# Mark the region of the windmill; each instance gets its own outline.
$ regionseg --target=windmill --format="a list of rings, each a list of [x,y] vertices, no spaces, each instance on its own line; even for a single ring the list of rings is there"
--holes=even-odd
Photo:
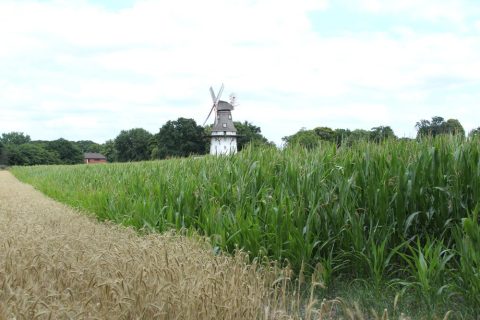
[[[204,123],[204,127],[213,112],[215,117],[210,137],[211,139],[210,150],[210,154],[215,155],[229,155],[237,152],[237,131],[233,123],[231,112],[234,108],[232,104],[228,102],[220,100],[221,95],[224,88],[223,83],[217,95],[215,93],[212,87],[210,87],[210,93],[212,98],[213,104],[207,117]]]

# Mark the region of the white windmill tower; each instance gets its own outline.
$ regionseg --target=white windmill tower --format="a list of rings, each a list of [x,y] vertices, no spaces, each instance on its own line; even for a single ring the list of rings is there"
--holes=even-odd
[[[210,87],[210,92],[213,101],[213,105],[204,123],[205,124],[214,110],[215,119],[210,137],[211,137],[210,154],[215,155],[229,155],[237,153],[237,131],[233,123],[231,112],[234,108],[232,104],[228,102],[220,100],[221,95],[224,87],[223,83],[216,97],[212,87]]]

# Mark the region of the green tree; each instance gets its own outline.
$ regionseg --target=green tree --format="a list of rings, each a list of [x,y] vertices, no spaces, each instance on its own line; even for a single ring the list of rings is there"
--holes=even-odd
[[[351,131],[348,129],[343,129],[339,128],[341,129],[335,129],[335,140],[338,147],[339,147],[345,143],[347,143],[351,135]]]
[[[362,141],[368,141],[370,138],[370,131],[369,131],[362,129],[356,129],[351,132],[351,133],[348,140],[349,145],[351,145],[354,143]]]
[[[20,151],[18,146],[13,144],[11,144],[6,147],[7,164],[10,165],[19,165],[17,166],[23,165],[27,165],[28,161],[27,157],[21,152]]]
[[[261,134],[261,128],[252,124],[247,121],[242,122],[234,122],[235,127],[237,130],[238,137],[237,138],[237,145],[238,151],[241,151],[246,145],[250,144],[261,145],[265,145],[270,144],[268,140]]]
[[[436,117],[432,117],[432,121],[427,120],[423,119],[416,123],[415,128],[416,126],[417,132],[417,138],[428,136],[435,136],[443,133],[443,123],[445,122],[443,117],[435,116]]]
[[[101,146],[100,152],[106,157],[108,162],[114,162],[118,161],[118,157],[116,147],[115,149],[115,144],[114,140],[110,140],[112,139],[108,140],[103,144]]]
[[[469,137],[472,138],[480,138],[480,127],[474,129],[469,132]]]
[[[152,158],[163,159],[169,157],[183,157],[195,154],[205,154],[206,150],[206,141],[204,128],[196,124],[196,123],[193,119],[179,118],[175,121],[169,121],[161,127],[158,133],[154,136],[152,152]]]
[[[151,148],[150,143],[153,135],[144,129],[140,128],[135,128],[128,130],[122,130],[119,135],[115,138],[114,142],[115,148],[117,155],[117,160],[123,162],[134,161],[138,161],[149,160],[151,155]]]
[[[328,127],[318,127],[313,130],[318,137],[322,140],[326,141],[335,142],[336,140],[336,135],[335,131]]]
[[[47,147],[48,150],[52,151],[57,153],[61,163],[64,164],[75,164],[83,162],[83,153],[75,143],[62,138],[56,140],[48,142]]]
[[[81,141],[76,141],[75,143],[83,153],[90,152],[94,153],[98,153],[102,151],[101,150],[102,146],[101,145],[90,140],[79,140]]]
[[[444,133],[448,134],[459,135],[463,137],[465,137],[465,131],[459,120],[455,119],[448,119],[444,125]]]
[[[312,149],[320,145],[321,140],[319,136],[316,134],[314,130],[307,130],[303,127],[302,129],[293,135],[284,137],[281,139],[285,141],[287,146],[300,145],[308,149]]]
[[[378,143],[388,139],[395,139],[397,138],[394,133],[390,126],[378,126],[380,127],[375,127],[371,129],[370,134],[370,140]]]
[[[28,143],[18,145],[12,145],[14,144],[8,146],[8,165],[35,165],[54,164],[61,163],[57,153],[53,151],[48,150],[40,144]]]
[[[6,149],[3,143],[0,140],[0,165],[7,165],[7,162]]]
[[[444,117],[434,116],[431,121],[423,119],[417,122],[415,126],[417,130],[417,138],[421,138],[426,136],[430,136],[434,137],[441,134],[449,134],[465,136],[465,132],[463,127],[457,119],[450,119],[445,122]]]
[[[11,132],[9,133],[3,133],[1,139],[0,137],[0,142],[3,142],[3,144],[8,145],[18,145],[26,143],[29,143],[31,140],[29,135],[26,135],[22,132]]]

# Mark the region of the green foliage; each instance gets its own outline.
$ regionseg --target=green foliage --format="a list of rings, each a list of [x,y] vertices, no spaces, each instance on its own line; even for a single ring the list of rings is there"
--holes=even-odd
[[[79,148],[75,143],[62,138],[56,140],[48,142],[46,147],[49,151],[57,153],[61,163],[66,164],[77,164],[83,162],[83,154]]]
[[[71,142],[64,139],[60,139],[52,142],[46,141],[30,141],[30,137],[22,133],[14,132],[6,134],[2,134],[2,141],[7,141],[4,144],[3,151],[0,152],[0,163],[11,165],[21,165],[60,164],[71,164],[83,162],[83,155],[78,148]]]
[[[339,129],[333,130],[327,127],[318,127],[312,130],[301,129],[301,130],[293,135],[289,136],[283,138],[287,145],[300,145],[308,149],[311,149],[319,145],[323,141],[336,143],[337,147],[344,146],[352,146],[353,144],[371,141],[379,143],[389,139],[397,139],[392,129],[388,126],[378,126],[380,127],[375,127],[370,131],[359,129],[351,131],[347,129]]]
[[[7,152],[6,148],[2,142],[0,140],[0,165],[4,166],[8,164]]]
[[[335,142],[336,140],[336,132],[330,128],[326,127],[318,127],[313,130],[318,137],[322,140],[326,141]]]
[[[0,139],[0,143],[1,142],[6,145],[20,145],[25,143],[29,143],[31,140],[29,135],[26,135],[22,132],[11,132],[9,133],[3,133]]]
[[[348,145],[351,145],[355,143],[361,142],[365,142],[369,141],[371,136],[371,132],[367,130],[361,129],[356,129],[354,130],[353,130],[348,138],[347,143],[348,141]]]
[[[52,164],[58,164],[61,162],[57,153],[46,149],[42,145],[31,143],[27,143],[19,145],[10,145],[7,147],[8,157],[8,161],[9,165],[29,165]]]
[[[455,229],[454,235],[456,243],[456,249],[460,258],[458,261],[458,270],[456,274],[456,289],[458,293],[469,301],[473,305],[480,306],[480,231],[479,214],[480,204],[474,209],[473,214],[469,214],[466,218],[462,219],[461,227]]]
[[[445,300],[451,291],[453,286],[449,281],[448,274],[448,265],[450,261],[455,255],[450,250],[445,248],[443,244],[439,241],[430,240],[428,237],[423,246],[417,238],[416,246],[408,246],[409,252],[401,255],[407,263],[406,273],[410,275],[409,281],[403,283],[408,287],[415,287],[420,295],[426,306],[430,311],[434,312],[437,305]]]
[[[448,119],[445,124],[445,130],[444,128],[445,133],[462,136],[463,138],[465,135],[465,131],[463,127],[460,122],[456,119]]]
[[[320,144],[320,139],[318,135],[313,130],[309,130],[301,129],[300,131],[291,136],[289,136],[282,138],[288,146],[299,146],[303,147],[307,149],[314,149],[314,148],[319,146]]]
[[[126,130],[122,130],[120,134],[115,138],[114,143],[115,148],[116,152],[117,160],[122,162],[147,160],[150,159],[151,153],[151,147],[150,145],[152,137],[152,134],[145,130],[141,128],[137,128],[124,131]]]
[[[388,139],[396,139],[396,137],[393,130],[388,126],[378,126],[380,127],[375,127],[371,129],[370,134],[370,141],[371,141],[378,142],[376,143],[382,142]]]
[[[195,154],[205,154],[206,150],[206,140],[203,127],[196,124],[196,123],[193,119],[179,118],[175,121],[169,121],[161,127],[159,133],[154,136],[154,148],[152,154],[152,158],[163,159],[169,157],[183,157]]]
[[[479,281],[478,216],[469,214],[480,204],[480,144],[476,141],[446,136],[418,141],[388,140],[381,144],[364,142],[353,143],[350,148],[337,148],[335,144],[324,143],[321,148],[288,147],[282,150],[249,148],[232,157],[211,157],[178,159],[132,164],[111,164],[106,166],[44,167],[12,168],[15,175],[55,198],[96,213],[99,217],[139,228],[161,231],[184,228],[210,236],[213,246],[226,251],[242,248],[254,257],[268,256],[281,262],[287,262],[296,270],[317,271],[320,279],[329,286],[336,279],[362,279],[379,290],[386,285],[413,292],[423,306],[431,305],[431,313],[435,315],[439,302],[454,307],[457,302],[472,314],[478,304]]]
[[[480,127],[479,127],[477,128],[476,128],[470,131],[469,136],[471,138],[480,138]]]
[[[86,152],[95,153],[101,153],[102,146],[101,145],[89,140],[83,140],[79,141],[76,141],[75,143],[81,151],[83,153],[88,153]]]
[[[254,125],[247,121],[242,122],[234,122],[234,125],[237,130],[237,134],[240,136],[237,139],[237,146],[239,152],[250,143],[256,145],[262,145],[269,144],[268,140],[261,134],[261,128]]]
[[[463,137],[465,136],[465,132],[462,126],[458,120],[454,119],[450,119],[446,121],[442,117],[434,116],[431,121],[423,119],[416,123],[415,127],[417,128],[417,138],[428,137],[434,137],[441,134],[447,134],[458,135]]]
[[[0,142],[0,164],[5,164],[4,161],[3,157],[5,148],[1,140]]]
[[[117,151],[115,148],[115,144],[114,140],[107,140],[102,146],[101,144],[100,153],[102,154],[106,157],[108,162],[114,162],[118,161],[118,156]]]
[[[335,140],[338,147],[339,145],[339,147],[346,142],[347,142],[351,134],[351,131],[348,129],[335,129]]]

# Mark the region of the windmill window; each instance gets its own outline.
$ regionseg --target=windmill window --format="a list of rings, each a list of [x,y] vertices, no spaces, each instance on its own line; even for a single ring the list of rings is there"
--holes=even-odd
[[[221,125],[225,128],[228,126],[226,125],[228,124],[224,123]]]
[[[228,115],[228,119],[230,119],[231,121],[232,118],[230,114]]]

